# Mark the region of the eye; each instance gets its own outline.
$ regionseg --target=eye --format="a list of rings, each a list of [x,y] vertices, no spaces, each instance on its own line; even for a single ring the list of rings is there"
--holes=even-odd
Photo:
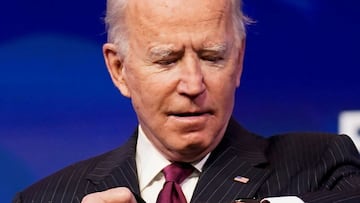
[[[208,61],[214,63],[219,62],[225,59],[221,56],[202,56],[201,58],[206,61]]]
[[[161,65],[167,66],[175,63],[179,60],[175,59],[166,59],[164,60],[160,60],[155,62],[156,64]]]
[[[163,57],[158,59],[153,62],[156,64],[162,66],[170,66],[177,63],[177,62],[182,58],[176,55],[172,55],[174,56]]]

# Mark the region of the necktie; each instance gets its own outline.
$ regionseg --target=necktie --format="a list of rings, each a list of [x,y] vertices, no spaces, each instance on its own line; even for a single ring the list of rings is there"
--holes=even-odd
[[[165,182],[163,187],[159,194],[157,199],[157,203],[185,203],[187,202],[185,197],[182,191],[180,184],[193,172],[194,168],[189,164],[175,162],[165,167],[162,171],[165,177]]]

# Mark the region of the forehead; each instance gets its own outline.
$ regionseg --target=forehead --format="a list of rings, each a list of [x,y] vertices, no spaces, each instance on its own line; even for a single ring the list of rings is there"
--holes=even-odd
[[[153,20],[159,17],[158,20],[163,19],[164,21],[181,20],[185,20],[194,19],[204,20],[208,20],[209,14],[213,17],[219,17],[229,9],[230,5],[229,0],[136,0],[131,2],[130,0],[128,10],[140,18],[143,17],[149,20]]]
[[[231,11],[229,0],[136,0],[134,1],[130,1],[126,13],[126,21],[130,36],[135,34],[135,35],[159,37],[158,36],[181,33],[187,33],[212,32],[216,32],[222,28],[225,29],[231,24],[230,11]]]

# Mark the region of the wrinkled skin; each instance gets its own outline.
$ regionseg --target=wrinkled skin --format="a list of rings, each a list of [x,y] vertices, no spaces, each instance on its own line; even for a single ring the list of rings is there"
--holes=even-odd
[[[195,3],[190,0],[158,0],[154,1],[130,1],[126,13],[126,23],[128,31],[129,52],[124,54],[119,54],[117,45],[109,43],[104,45],[103,50],[107,66],[113,81],[123,95],[130,98],[137,115],[139,122],[147,137],[164,156],[171,161],[193,162],[202,158],[216,147],[222,138],[233,109],[235,92],[240,83],[244,50],[244,42],[235,41],[235,33],[231,22],[229,1],[209,0],[200,0]]]

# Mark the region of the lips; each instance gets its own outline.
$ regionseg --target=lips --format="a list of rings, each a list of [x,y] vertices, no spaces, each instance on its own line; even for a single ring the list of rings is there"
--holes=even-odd
[[[183,133],[192,133],[204,130],[211,119],[214,114],[213,111],[198,111],[190,112],[192,111],[184,112],[173,112],[172,113],[168,115],[169,122],[174,125],[176,130],[180,131]]]
[[[202,112],[198,112],[192,113],[188,112],[186,113],[177,113],[173,114],[174,116],[183,117],[187,117],[200,116],[206,113]]]
[[[186,112],[173,112],[169,113],[169,116],[184,117],[184,118],[187,117],[196,117],[205,115],[209,115],[213,114],[213,112],[209,110],[204,110],[206,111],[202,111]]]

